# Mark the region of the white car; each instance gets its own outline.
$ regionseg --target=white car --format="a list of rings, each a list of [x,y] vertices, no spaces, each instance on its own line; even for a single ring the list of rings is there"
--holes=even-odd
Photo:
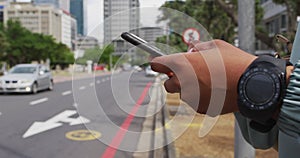
[[[150,66],[147,66],[145,70],[146,77],[147,76],[154,76],[155,77],[159,75],[159,73],[152,70]]]
[[[7,73],[7,74],[1,77],[0,78],[0,92],[5,93],[17,92],[37,93],[38,91],[46,89],[53,90],[53,79],[51,73],[47,67],[43,65],[37,64],[20,64],[15,66]]]

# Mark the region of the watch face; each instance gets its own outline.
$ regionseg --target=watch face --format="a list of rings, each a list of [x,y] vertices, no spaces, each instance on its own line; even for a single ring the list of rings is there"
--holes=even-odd
[[[253,61],[240,78],[238,86],[238,104],[239,112],[246,117],[262,124],[266,124],[270,120],[274,114],[274,112],[278,109],[284,95],[285,85],[285,61],[280,59],[276,59],[272,57],[268,56],[259,56],[254,62]]]
[[[257,67],[251,69],[242,76],[240,80],[239,89],[239,94],[240,100],[244,106],[251,110],[265,110],[277,104],[280,96],[281,90],[281,86],[279,77],[277,72],[271,67]]]
[[[264,104],[272,100],[272,96],[273,98],[275,84],[272,79],[268,74],[264,73],[255,73],[248,78],[245,84],[245,90],[247,99],[256,105],[259,105]]]

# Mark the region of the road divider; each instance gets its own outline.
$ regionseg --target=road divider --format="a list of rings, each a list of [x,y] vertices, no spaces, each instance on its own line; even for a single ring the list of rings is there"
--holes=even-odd
[[[42,103],[48,101],[48,98],[43,98],[41,99],[40,99],[33,101],[30,102],[30,105],[34,105]]]

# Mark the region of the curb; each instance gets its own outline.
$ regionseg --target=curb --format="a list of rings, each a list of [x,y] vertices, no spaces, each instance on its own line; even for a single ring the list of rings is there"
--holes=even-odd
[[[156,78],[152,92],[150,95],[151,99],[147,109],[147,113],[146,116],[149,116],[145,120],[143,124],[141,135],[138,143],[136,152],[133,155],[134,158],[143,158],[147,157],[152,158],[175,158],[176,153],[174,144],[172,139],[171,130],[167,129],[165,126],[169,119],[169,114],[167,105],[163,105],[163,94],[164,92],[161,86],[161,80],[158,78]]]
[[[86,73],[88,74],[79,74],[83,76],[76,76],[76,74],[70,74],[70,76],[65,76],[53,75],[52,74],[54,83],[58,83],[74,80],[78,80],[88,78],[102,76],[112,74],[111,72],[106,72],[108,73],[94,74],[95,73],[90,74]]]

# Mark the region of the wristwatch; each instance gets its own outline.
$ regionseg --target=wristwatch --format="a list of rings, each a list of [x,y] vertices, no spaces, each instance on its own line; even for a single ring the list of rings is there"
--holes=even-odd
[[[286,61],[282,59],[278,59],[271,56],[266,55],[262,55],[253,61],[240,78],[238,84],[238,107],[241,114],[250,119],[251,119],[250,126],[255,129],[263,132],[268,130],[274,126],[277,122],[272,117],[276,111],[280,108],[285,92],[286,86]]]

